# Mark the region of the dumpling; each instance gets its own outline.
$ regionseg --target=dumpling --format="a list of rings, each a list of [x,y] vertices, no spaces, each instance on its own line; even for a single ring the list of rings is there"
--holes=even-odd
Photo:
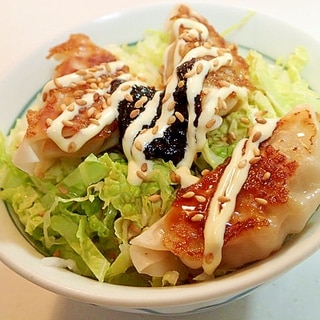
[[[118,137],[117,110],[108,107],[108,98],[105,90],[97,90],[98,86],[103,87],[110,84],[111,80],[125,73],[129,69],[121,62],[116,61],[102,64],[93,68],[85,69],[56,78],[48,82],[43,89],[38,108],[28,110],[26,115],[27,127],[24,137],[15,155],[13,160],[16,165],[28,173],[40,176],[54,163],[62,157],[67,158],[80,159],[92,153],[98,153],[118,143]]]
[[[79,33],[77,34],[71,34],[67,41],[60,44],[51,48],[47,57],[48,58],[54,58],[61,63],[55,67],[54,78],[60,77],[64,75],[72,73],[78,70],[90,68],[98,65],[102,63],[106,63],[111,62],[117,60],[115,56],[107,50],[95,44],[88,36],[84,34]]]
[[[231,158],[221,165],[201,178],[198,182],[180,190],[168,213],[154,225],[132,240],[132,259],[137,268],[141,268],[143,261],[134,258],[145,249],[162,252],[171,252],[173,257],[178,257],[189,268],[202,270],[211,277],[218,269],[226,271],[237,269],[247,264],[267,257],[282,246],[288,235],[300,232],[320,203],[320,167],[318,163],[320,151],[319,121],[314,111],[309,106],[300,106],[290,112],[280,120],[272,121],[267,120],[255,127],[248,139],[240,141]],[[149,266],[153,264],[152,260],[148,262]]]

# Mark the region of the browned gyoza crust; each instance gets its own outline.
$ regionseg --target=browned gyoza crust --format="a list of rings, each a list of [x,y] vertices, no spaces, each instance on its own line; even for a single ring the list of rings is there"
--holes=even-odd
[[[231,66],[223,67],[216,71],[209,73],[205,81],[204,87],[209,86],[222,87],[230,83],[243,87],[252,88],[248,71],[248,65],[244,58],[238,54],[238,49],[236,45],[225,40],[208,21],[206,18],[193,11],[190,7],[183,5],[177,7],[176,11],[172,16],[169,23],[169,29],[174,21],[181,18],[184,18],[200,22],[206,26],[209,31],[209,38],[204,44],[198,41],[200,40],[184,36],[185,32],[188,28],[181,26],[179,32],[179,36],[185,40],[187,44],[181,51],[181,57],[184,57],[189,51],[202,45],[209,47],[218,47],[218,48],[230,50],[234,60]],[[171,76],[172,68],[168,72],[167,76]],[[177,40],[175,37],[170,40],[173,42]]]
[[[260,145],[258,158],[251,164],[248,176],[237,196],[234,212],[226,226],[220,268],[228,270],[239,268],[247,263],[262,259],[281,247],[287,235],[301,231],[307,221],[318,205],[319,197],[319,182],[315,182],[315,177],[309,183],[305,176],[312,173],[318,177],[320,173],[317,164],[319,137],[318,121],[312,111],[307,106],[294,110],[280,120],[272,136]],[[165,219],[164,235],[163,242],[166,248],[184,260],[198,262],[198,267],[202,264],[204,249],[204,228],[208,214],[209,205],[222,175],[229,161],[226,162],[207,174],[197,183],[179,191],[177,197]],[[298,132],[304,132],[303,138],[299,136]],[[193,207],[195,211],[189,209]]]

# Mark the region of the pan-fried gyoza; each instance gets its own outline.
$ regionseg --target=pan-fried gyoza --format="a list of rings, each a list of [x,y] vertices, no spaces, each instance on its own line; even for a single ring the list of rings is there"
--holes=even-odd
[[[227,271],[234,270],[251,262],[265,258],[280,248],[288,235],[300,232],[320,202],[320,169],[317,163],[319,152],[319,124],[316,114],[307,105],[295,109],[278,121],[265,120],[253,127],[250,136],[239,143],[231,158],[214,170],[207,173],[196,183],[179,190],[176,198],[167,214],[151,227],[133,240],[131,250],[134,262],[140,271],[160,276],[159,271],[169,271],[171,267],[168,252],[172,253],[171,260],[176,260],[176,255],[188,266],[195,269],[203,269],[206,275],[212,275],[217,268]],[[145,262],[142,257],[157,252],[165,255],[165,266],[158,267],[159,260]]]
[[[165,24],[165,34],[169,36],[163,56],[163,65],[158,68],[163,82],[157,87],[141,75],[133,74],[129,63],[109,47],[105,49],[93,43],[87,35],[73,34],[68,41],[51,49],[48,57],[54,57],[61,62],[55,69],[53,79],[44,86],[37,106],[26,113],[27,128],[13,156],[13,163],[27,173],[36,195],[46,190],[48,194],[40,196],[21,213],[23,221],[37,217],[26,228],[32,236],[38,237],[51,255],[67,258],[77,255],[80,273],[105,281],[124,284],[134,272],[144,286],[153,281],[153,277],[164,277],[173,271],[178,274],[178,279],[169,283],[174,284],[210,279],[267,257],[282,246],[288,236],[302,230],[320,202],[319,131],[319,118],[314,106],[300,100],[285,113],[277,116],[271,110],[272,100],[266,110],[255,104],[254,97],[258,91],[262,102],[268,100],[268,88],[261,88],[252,75],[252,63],[239,54],[237,45],[230,43],[218,33],[207,19],[187,6],[179,5],[171,13]],[[71,159],[74,163],[67,175],[59,174],[58,184],[48,188],[47,182],[57,170],[61,159]],[[96,169],[92,183],[86,168],[86,161],[91,161]],[[63,221],[68,221],[76,233],[71,233],[64,228]],[[82,245],[94,252],[92,257],[85,255]],[[35,214],[32,209],[40,207],[40,212]],[[43,180],[45,187],[37,189]],[[74,188],[73,179],[78,183]]]

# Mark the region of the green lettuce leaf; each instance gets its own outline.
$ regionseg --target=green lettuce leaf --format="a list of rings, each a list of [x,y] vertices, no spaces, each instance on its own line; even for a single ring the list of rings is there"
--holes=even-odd
[[[308,82],[301,77],[302,70],[308,61],[308,55],[306,49],[299,47],[286,59],[278,59],[275,64],[271,64],[266,61],[263,56],[255,51],[250,51],[247,58],[251,80],[257,90],[250,96],[251,103],[259,107],[260,109],[269,111],[268,116],[274,116],[281,117],[293,108],[301,104],[310,104],[316,111],[320,112],[320,95],[310,88]]]

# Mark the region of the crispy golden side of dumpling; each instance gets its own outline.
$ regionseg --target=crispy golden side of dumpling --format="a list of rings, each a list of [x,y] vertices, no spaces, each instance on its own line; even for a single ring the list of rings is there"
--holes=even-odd
[[[78,70],[93,67],[102,63],[107,62],[115,61],[116,57],[108,51],[101,47],[95,44],[87,35],[78,33],[80,34],[72,34],[67,41],[60,44],[51,48],[47,57],[48,58],[54,57],[56,60],[61,61],[59,65],[56,66],[55,71],[54,77],[60,77],[60,76],[74,72]]]
[[[178,51],[181,59],[190,51],[201,46],[208,47],[206,48],[215,47],[220,48],[222,53],[223,49],[231,52],[233,58],[233,62],[230,66],[220,67],[217,71],[209,73],[205,81],[204,86],[213,86],[219,88],[229,84],[230,83],[242,87],[252,88],[252,86],[248,71],[248,66],[244,58],[238,54],[238,49],[236,45],[228,42],[222,37],[208,21],[206,18],[200,15],[189,7],[185,5],[179,5],[173,13],[168,23],[167,27],[171,32],[171,41],[169,45],[170,49],[167,60],[167,66],[164,77],[167,78],[172,74],[174,67],[172,64],[175,49],[178,45]],[[188,22],[184,22],[184,19],[197,22],[203,25],[208,31],[208,38],[200,39],[189,32],[190,28],[190,24]],[[175,34],[173,25],[178,19],[183,19],[179,26],[178,34]]]

